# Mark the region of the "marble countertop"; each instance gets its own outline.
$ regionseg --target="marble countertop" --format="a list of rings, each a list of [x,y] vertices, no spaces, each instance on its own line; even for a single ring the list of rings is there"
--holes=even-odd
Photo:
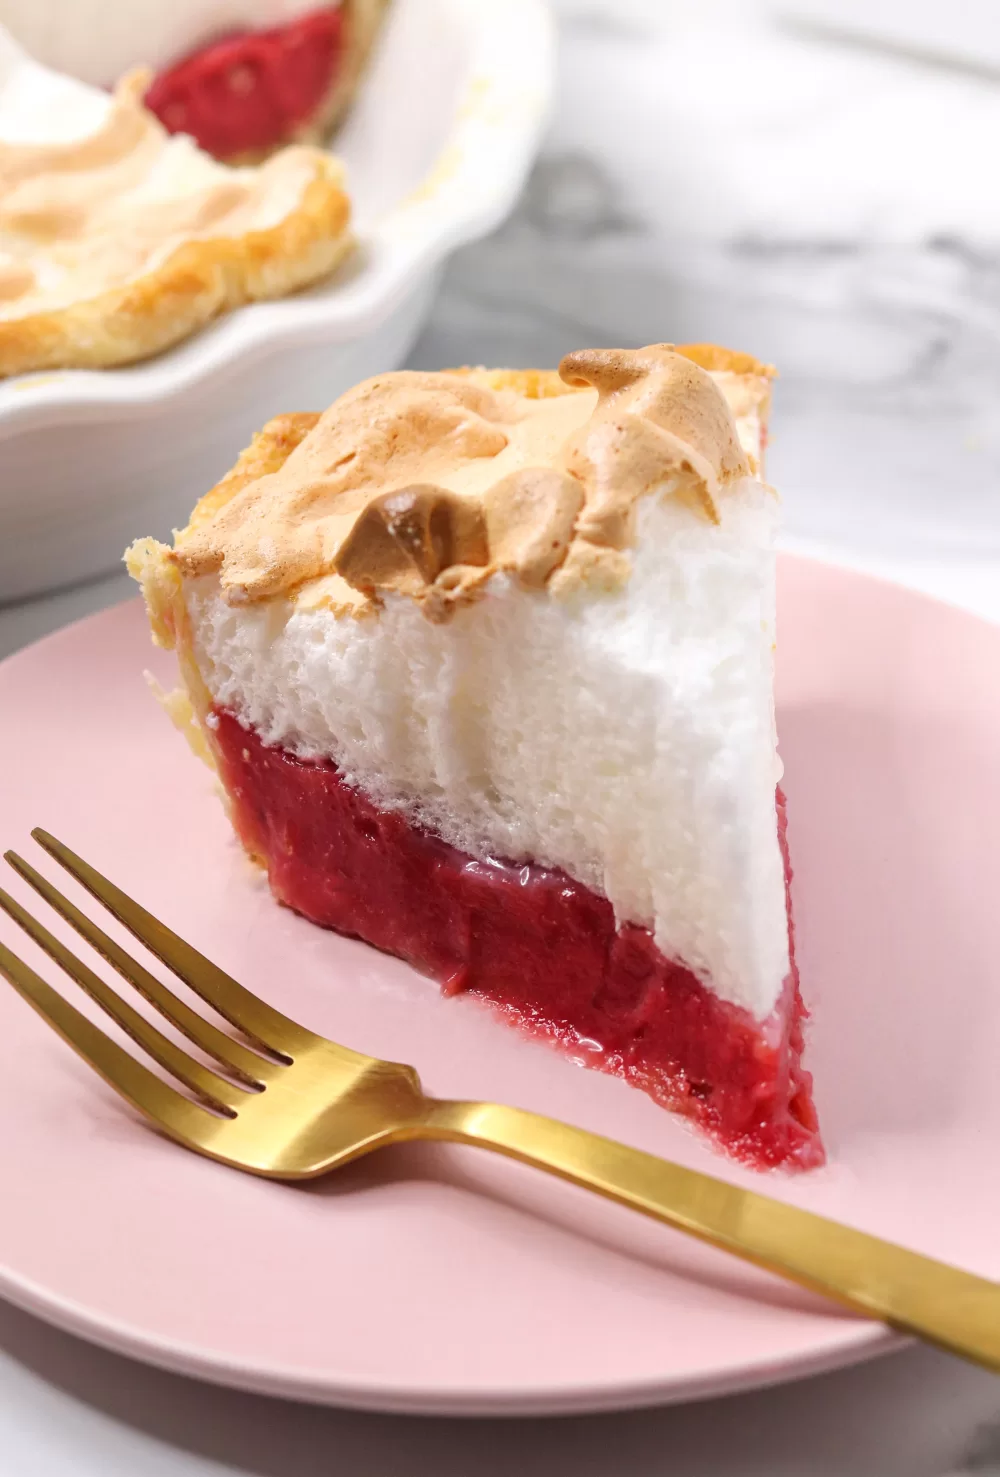
[[[890,211],[871,210],[871,172],[833,180],[798,213],[755,215],[760,192],[740,190],[731,159],[704,150],[708,91],[688,85],[708,42],[724,76],[736,45],[755,48],[756,76],[771,78],[767,109],[749,87],[737,114],[745,123],[745,148],[773,155],[787,175],[762,182],[805,201],[807,151],[775,145],[796,126],[828,162],[849,120],[839,102],[859,87],[948,122],[955,137],[1000,109],[1000,81],[985,67],[817,33],[806,1],[783,5],[780,25],[758,7],[641,0],[561,0],[559,96],[542,158],[514,215],[497,233],[455,257],[409,363],[416,368],[471,362],[545,365],[580,345],[711,338],[774,359],[780,366],[769,474],[783,491],[788,546],[891,577],[1000,621],[1000,198],[968,205],[958,186],[909,198],[906,129],[895,144],[903,183]],[[335,1471],[358,1477],[498,1477],[506,1473],[708,1477],[938,1477],[1000,1471],[1000,1380],[927,1349],[910,1349],[865,1366],[768,1391],[674,1409],[578,1419],[489,1422],[404,1419],[319,1410],[222,1391],[128,1363],[0,1305],[0,1470],[14,1477],[181,1477],[307,1477]],[[0,613],[0,657],[68,622],[131,594],[123,573]]]

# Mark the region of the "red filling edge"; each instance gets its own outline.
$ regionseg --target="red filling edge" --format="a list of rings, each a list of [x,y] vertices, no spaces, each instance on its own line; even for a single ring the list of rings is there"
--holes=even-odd
[[[439,981],[448,995],[464,990],[483,998],[524,1029],[558,1043],[587,1064],[623,1077],[669,1109],[691,1118],[734,1158],[759,1168],[808,1169],[825,1162],[808,1072],[802,1066],[804,1006],[801,1000],[789,901],[790,970],[774,1012],[764,1022],[713,994],[688,968],[661,955],[648,929],[628,924],[617,929],[610,901],[556,869],[473,858],[394,812],[381,809],[342,779],[333,763],[302,761],[279,747],[270,747],[226,711],[218,710],[214,739],[235,828],[247,849],[265,862],[275,898],[314,922],[375,945]],[[785,799],[777,790],[777,822],[788,892],[791,876],[786,836]]]
[[[198,48],[157,74],[143,99],[168,132],[190,134],[201,148],[221,159],[267,151],[284,143],[317,117],[333,86],[343,47],[343,21],[340,7],[328,3],[278,27],[226,34]]]

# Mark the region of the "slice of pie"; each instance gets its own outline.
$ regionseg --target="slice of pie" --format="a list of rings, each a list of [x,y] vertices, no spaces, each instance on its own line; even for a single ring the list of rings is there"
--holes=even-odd
[[[734,1156],[754,1165],[805,1168],[823,1161],[809,1077],[801,1065],[803,1018],[789,913],[789,868],[772,702],[777,498],[758,477],[770,371],[747,356],[705,345],[571,353],[558,371],[393,372],[360,384],[323,413],[274,419],[198,507],[171,549],[147,539],[132,546],[127,562],[144,589],[155,641],[178,650],[186,693],[168,701],[220,775],[240,841],[267,870],[275,897],[310,919],[402,957],[453,993],[471,991],[519,1025],[560,1043],[585,1062],[618,1074],[698,1123]]]
[[[280,297],[328,275],[351,247],[350,206],[338,161],[321,149],[295,145],[277,152],[259,167],[228,168],[198,149],[190,137],[170,137],[141,100],[147,79],[137,73],[125,79],[112,97],[29,63],[0,29],[0,377],[45,369],[110,367],[146,358],[181,340],[223,312],[253,300]]]

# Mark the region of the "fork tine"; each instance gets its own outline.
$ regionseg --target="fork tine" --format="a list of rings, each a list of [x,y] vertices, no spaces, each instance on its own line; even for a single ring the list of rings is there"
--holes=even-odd
[[[0,888],[0,908],[9,916],[126,1031],[129,1036],[158,1063],[216,1109],[231,1116],[237,1103],[246,1099],[246,1092],[221,1078],[190,1057],[147,1021],[6,892]]]
[[[76,1009],[0,942],[0,972],[27,1002],[110,1086],[137,1109],[182,1143],[189,1144],[215,1122],[205,1110],[163,1082]]]
[[[42,827],[31,831],[33,838],[157,957],[225,1019],[261,1047],[290,1060],[296,1050],[308,1049],[318,1038],[258,998],[178,936]]]
[[[192,1009],[105,933],[28,863],[12,850],[3,855],[17,873],[58,913],[79,933],[152,1005],[198,1046],[249,1085],[256,1086],[282,1068],[262,1058],[227,1035]]]

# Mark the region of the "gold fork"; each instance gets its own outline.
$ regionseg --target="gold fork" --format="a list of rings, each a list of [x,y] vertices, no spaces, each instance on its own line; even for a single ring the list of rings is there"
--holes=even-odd
[[[0,971],[39,1014],[124,1098],[178,1143],[234,1167],[264,1176],[292,1180],[317,1176],[384,1145],[418,1139],[444,1140],[487,1148],[547,1171],[675,1227],[868,1315],[1000,1372],[1000,1285],[802,1210],[573,1127],[519,1109],[485,1103],[434,1100],[424,1095],[414,1068],[362,1055],[309,1032],[250,993],[48,833],[36,828],[33,838],[158,958],[245,1038],[240,1043],[186,1004],[16,853],[4,854],[20,876],[153,1006],[221,1069],[206,1067],[163,1034],[2,889],[0,905],[158,1064],[188,1089],[189,1096],[171,1087],[97,1027],[1,943]]]

